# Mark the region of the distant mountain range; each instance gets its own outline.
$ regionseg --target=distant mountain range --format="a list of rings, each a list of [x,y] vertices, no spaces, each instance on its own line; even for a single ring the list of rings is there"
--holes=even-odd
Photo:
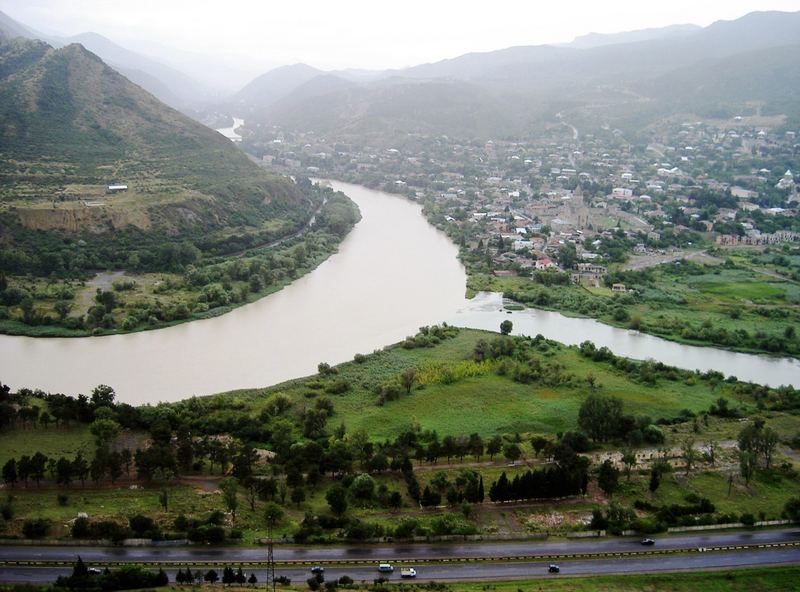
[[[326,73],[305,64],[295,64],[274,69],[254,79],[231,98],[233,106],[240,106],[247,110],[255,108],[262,109],[270,106],[296,89],[307,82]]]
[[[690,24],[612,34],[589,34],[562,45],[521,46],[461,56],[399,70],[374,71],[352,70],[326,72],[305,64],[286,65],[261,75],[224,101],[210,102],[211,91],[184,73],[93,33],[48,41],[57,46],[77,41],[135,83],[169,105],[201,118],[204,112],[239,116],[251,121],[293,129],[349,134],[398,134],[418,132],[490,136],[523,135],[560,112],[583,125],[640,126],[670,114],[721,115],[738,112],[755,100],[765,113],[783,113],[793,121],[800,119],[795,80],[800,42],[800,12],[755,12],[732,21],[717,21],[704,29]],[[40,34],[0,13],[0,35],[44,38]]]
[[[794,120],[800,119],[800,105],[790,99],[797,95],[797,64],[800,57],[800,13],[755,12],[733,21],[719,21],[705,28],[683,25],[611,35],[590,35],[563,46],[524,46],[462,56],[400,70],[371,73],[321,72],[303,64],[284,67],[261,76],[242,90],[229,108],[262,123],[326,133],[375,134],[422,132],[489,136],[520,135],[559,111],[588,124],[640,125],[673,113],[724,114],[741,110],[746,102],[758,101],[767,113],[784,113]]]
[[[658,28],[652,28],[613,34],[592,33],[577,37],[570,43],[564,45],[575,48],[583,49],[587,49],[609,45],[638,42],[659,39],[681,36],[701,30],[700,26],[688,24],[682,25],[674,25]]]

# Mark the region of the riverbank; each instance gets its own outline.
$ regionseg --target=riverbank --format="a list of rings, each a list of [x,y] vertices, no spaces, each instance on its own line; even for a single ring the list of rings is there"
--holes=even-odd
[[[608,326],[649,335],[675,343],[700,348],[711,348],[752,355],[764,355],[778,359],[787,356],[784,352],[766,351],[760,348],[747,347],[730,343],[720,344],[689,338],[661,329],[654,321],[657,316],[663,316],[670,313],[675,316],[686,316],[686,312],[681,309],[663,307],[646,313],[638,306],[636,314],[641,315],[632,319],[629,315],[625,321],[616,320],[612,314],[594,315],[583,314],[569,307],[549,306],[540,300],[535,306],[528,306],[524,301],[518,301],[518,289],[529,287],[530,281],[524,278],[500,278],[484,274],[473,274],[468,277],[467,298],[473,298],[482,291],[492,291],[501,294],[509,301],[515,302],[504,306],[507,310],[516,311],[528,309],[534,311],[538,310],[556,312],[569,318],[582,319],[594,319]],[[582,286],[570,286],[550,289],[572,290],[592,297],[594,293]],[[796,360],[799,355],[792,355]]]
[[[539,334],[569,345],[577,346],[588,340],[598,348],[604,347],[616,354],[642,361],[649,360],[684,369],[719,373],[724,376],[735,373],[739,380],[777,387],[784,385],[800,386],[800,360],[793,358],[740,353],[713,347],[685,345],[638,331],[616,327],[592,318],[512,304],[499,292],[479,292],[459,312],[446,320],[454,325],[494,331],[504,319],[513,323],[513,334],[534,337]]]
[[[307,274],[273,294],[219,316],[154,331],[67,340],[0,336],[0,355],[6,362],[2,380],[15,387],[27,386],[58,392],[87,392],[98,384],[114,384],[120,399],[131,404],[177,400],[191,396],[273,384],[315,372],[318,362],[339,363],[353,358],[353,354],[373,351],[415,333],[420,326],[445,321],[454,325],[497,331],[501,320],[512,319],[515,333],[538,334],[574,345],[589,340],[616,353],[636,359],[656,359],[681,368],[736,374],[740,379],[775,387],[785,384],[800,386],[800,364],[797,360],[740,354],[717,348],[690,347],[594,321],[531,309],[506,314],[500,295],[482,295],[471,300],[464,299],[466,272],[458,260],[458,248],[448,237],[425,221],[418,203],[359,186],[334,182],[334,189],[343,191],[356,202],[364,218],[339,246],[338,252]]]
[[[786,273],[792,257],[761,255],[757,263],[766,266],[777,266],[776,271],[752,269],[741,253],[727,253],[727,259],[706,258],[707,266],[693,261],[691,256],[681,261],[640,270],[625,270],[623,265],[612,265],[609,277],[625,286],[625,292],[614,292],[608,287],[589,288],[573,284],[566,273],[544,273],[521,269],[511,269],[512,275],[495,276],[486,261],[486,251],[469,240],[468,231],[442,214],[435,200],[426,200],[422,211],[430,224],[447,234],[459,250],[459,259],[465,267],[467,275],[465,294],[468,299],[482,291],[493,291],[534,310],[555,311],[572,318],[594,319],[615,328],[632,330],[680,344],[705,348],[718,348],[733,352],[800,358],[800,292],[795,281],[778,273]],[[421,203],[390,186],[385,191],[414,203]],[[800,254],[793,257],[800,262]]]
[[[798,486],[798,475],[782,462],[793,454],[782,446],[776,450],[770,467],[759,466],[752,475],[738,477],[739,459],[732,442],[757,418],[782,441],[792,441],[797,432],[795,392],[724,380],[715,374],[684,371],[649,362],[636,362],[588,348],[566,347],[556,342],[441,326],[426,328],[415,337],[333,367],[320,363],[318,374],[276,385],[134,409],[112,404],[99,413],[124,425],[112,450],[128,447],[137,466],[98,469],[89,480],[61,463],[61,473],[43,473],[41,487],[29,473],[6,488],[13,493],[4,535],[23,537],[26,520],[46,519],[49,537],[70,537],[67,522],[83,511],[99,523],[139,513],[154,519],[165,539],[188,528],[217,527],[215,536],[250,544],[266,536],[262,510],[267,500],[281,506],[283,514],[276,534],[319,543],[346,540],[480,535],[498,539],[586,533],[595,509],[606,507],[612,497],[596,482],[596,473],[607,459],[624,472],[621,451],[631,451],[634,460],[613,487],[613,501],[626,510],[607,524],[611,531],[663,532],[672,525],[708,525],[779,519]],[[24,393],[11,396],[20,409],[40,408],[52,419],[34,426],[21,414],[0,436],[0,466],[39,454],[59,465],[60,458],[92,460],[94,442],[91,415],[56,426],[52,420],[70,410],[63,398]],[[530,471],[550,471],[558,442],[575,448],[592,467],[585,494],[541,496],[553,499],[506,500],[492,487],[505,477],[513,483]],[[587,391],[618,400],[626,431],[611,442],[589,442],[580,418]],[[171,417],[181,436],[162,445],[158,458],[134,454],[165,427],[159,417]],[[237,467],[236,517],[213,514],[228,507],[220,494],[229,476],[222,464]],[[164,484],[146,479],[151,464],[171,459],[180,475]],[[346,487],[345,511],[337,510],[330,493]],[[691,468],[685,468],[686,442],[694,451]],[[655,466],[663,471],[655,488],[650,483]],[[98,404],[109,401],[106,389],[99,390]],[[160,500],[165,487],[168,491],[169,511]],[[269,487],[260,493],[256,485],[268,482]],[[417,486],[410,485],[409,466]]]
[[[700,264],[686,259],[638,271],[610,270],[605,279],[607,285],[592,287],[574,284],[568,274],[554,271],[542,272],[520,269],[499,278],[478,262],[473,248],[461,245],[460,257],[467,270],[468,295],[481,291],[496,291],[511,299],[531,307],[557,311],[566,315],[596,319],[611,326],[639,331],[679,343],[705,347],[717,347],[738,352],[800,357],[800,290],[793,280],[754,270],[731,259],[719,264]],[[438,223],[455,240],[459,239],[458,230],[453,234],[452,225]],[[428,214],[429,221],[435,225],[438,217]],[[610,288],[612,284],[619,286],[616,292]]]
[[[109,281],[54,281],[50,279],[12,276],[5,278],[8,288],[5,293],[20,294],[20,302],[15,306],[1,307],[0,334],[36,337],[77,337],[114,335],[159,329],[219,316],[276,292],[315,269],[337,251],[341,242],[360,219],[358,207],[343,194],[323,198],[301,230],[283,238],[237,250],[231,255],[212,255],[180,267],[180,271],[166,273],[126,272],[105,273]],[[241,242],[243,237],[231,237]]]
[[[359,187],[336,183],[333,190],[342,190],[358,205],[362,219],[338,246],[338,250],[314,269],[277,292],[217,317],[180,324],[160,330],[69,340],[0,336],[0,355],[4,360],[3,381],[15,387],[28,386],[59,392],[87,392],[97,384],[114,384],[120,399],[131,404],[162,401],[174,401],[191,396],[275,383],[312,373],[321,360],[334,364],[351,358],[355,352],[369,352],[414,333],[420,326],[443,320],[462,305],[465,274],[456,257],[457,251],[447,237],[429,225],[420,214],[419,206]],[[230,263],[231,274],[250,271],[241,259]],[[293,257],[275,257],[276,263],[294,263]]]

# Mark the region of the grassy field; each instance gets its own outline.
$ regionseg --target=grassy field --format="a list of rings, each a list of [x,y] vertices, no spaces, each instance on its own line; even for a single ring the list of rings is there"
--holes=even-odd
[[[622,398],[629,413],[650,415],[653,419],[676,416],[681,409],[704,410],[716,399],[727,394],[725,385],[714,391],[702,382],[691,385],[681,381],[660,381],[655,387],[636,382],[611,366],[583,358],[576,349],[553,345],[541,358],[547,362],[554,360],[561,365],[563,374],[574,377],[569,384],[553,387],[518,383],[506,376],[499,376],[487,366],[477,374],[451,384],[436,382],[416,385],[411,394],[378,406],[375,389],[383,383],[396,377],[406,368],[415,367],[421,375],[435,374],[434,370],[442,368],[461,368],[470,361],[476,343],[481,339],[492,339],[497,334],[461,329],[458,336],[432,348],[419,349],[387,348],[360,364],[352,362],[341,365],[337,377],[348,381],[350,388],[345,394],[332,397],[336,413],[332,421],[343,423],[349,431],[365,428],[374,441],[395,436],[405,429],[418,424],[423,429],[435,430],[441,435],[464,435],[475,432],[485,436],[513,432],[550,434],[574,428],[579,406],[588,392],[587,377],[593,376],[603,393]],[[258,409],[271,394],[282,393],[297,401],[312,399],[316,378],[282,384],[272,388],[238,392],[231,394]]]
[[[64,456],[71,459],[80,451],[87,457],[92,457],[94,448],[94,441],[87,424],[75,424],[67,428],[56,427],[52,425],[47,428],[40,427],[35,429],[5,429],[0,432],[0,467],[11,457],[19,459],[23,455],[31,456],[37,452],[41,452],[49,457],[57,457]]]
[[[649,474],[634,476],[629,483],[623,476],[621,491],[613,496],[615,500],[629,506],[637,499],[647,499],[656,505],[686,504],[685,495],[692,494],[707,498],[714,504],[718,513],[751,513],[757,517],[763,512],[766,519],[780,519],[782,510],[790,492],[798,487],[798,480],[780,475],[774,472],[758,472],[747,486],[736,473],[728,496],[728,475],[735,470],[713,472],[706,469],[708,465],[701,465],[701,469],[694,470],[687,478],[683,471],[677,469],[665,478],[655,494],[651,495],[648,490]]]

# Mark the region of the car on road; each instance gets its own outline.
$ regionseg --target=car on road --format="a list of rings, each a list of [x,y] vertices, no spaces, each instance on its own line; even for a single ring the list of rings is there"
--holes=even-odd
[[[394,571],[394,567],[389,563],[381,563],[378,567],[378,571],[384,573],[391,573]]]
[[[410,567],[402,567],[400,571],[400,574],[402,578],[415,578],[417,574],[416,570],[414,568]]]
[[[323,566],[317,565],[312,567],[311,568],[311,573],[316,574],[321,574],[325,571]]]
[[[87,569],[87,573],[90,575],[100,575],[102,572],[102,570],[98,568],[92,567]]]
[[[548,572],[551,573],[560,573],[560,567],[556,564],[550,564],[548,568]]]
[[[655,540],[651,538],[645,538],[640,541],[641,545],[647,546],[651,546],[655,544]]]

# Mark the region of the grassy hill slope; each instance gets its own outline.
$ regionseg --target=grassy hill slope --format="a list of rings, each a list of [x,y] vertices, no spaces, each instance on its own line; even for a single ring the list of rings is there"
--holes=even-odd
[[[738,382],[721,383],[718,376],[666,369],[658,370],[654,362],[624,364],[595,360],[581,354],[578,348],[565,346],[552,341],[508,338],[517,347],[513,354],[479,362],[475,358],[477,344],[498,339],[496,333],[458,328],[451,337],[418,336],[337,367],[336,373],[318,375],[270,387],[215,396],[214,402],[226,401],[224,416],[233,406],[259,413],[274,395],[284,395],[290,400],[295,413],[300,415],[319,398],[330,398],[333,410],[329,426],[343,424],[349,432],[364,429],[374,441],[395,437],[407,429],[433,430],[441,436],[460,436],[475,432],[485,437],[518,432],[551,434],[575,428],[580,405],[592,389],[621,399],[628,414],[670,421],[686,409],[696,414],[706,409],[720,397],[739,398]],[[409,392],[400,385],[402,373],[410,368],[415,370],[416,378]]]
[[[42,42],[16,39],[0,44],[0,238],[5,248],[21,247],[29,257],[36,242],[54,237],[69,242],[79,240],[99,246],[115,243],[122,249],[128,241],[172,241],[200,236],[205,240],[217,236],[221,239],[233,232],[245,233],[269,228],[277,237],[297,230],[313,209],[307,196],[288,180],[268,175],[222,136],[159,102],[78,44],[54,50]],[[117,182],[128,185],[128,192],[109,196],[106,186]],[[7,270],[37,270],[35,265],[19,264],[19,253]],[[48,231],[47,236],[31,236],[30,231]]]

